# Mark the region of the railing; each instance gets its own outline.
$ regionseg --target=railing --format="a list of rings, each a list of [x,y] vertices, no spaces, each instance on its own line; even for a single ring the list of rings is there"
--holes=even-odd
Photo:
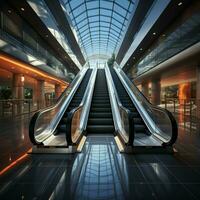
[[[180,126],[184,126],[184,128],[196,129],[199,127],[200,111],[199,106],[200,108],[200,101],[199,99],[191,98],[187,99],[171,98],[165,98],[161,100],[161,104],[159,106],[168,110],[173,113],[174,116],[177,120],[178,125]]]
[[[162,141],[162,145],[171,145],[176,141],[178,133],[176,121],[175,120],[171,113],[165,109],[158,107],[152,105],[143,95],[139,90],[128,78],[121,69],[121,68],[117,67],[116,63],[114,69],[125,88],[136,108],[152,135]]]
[[[58,60],[52,55],[48,53],[48,51],[39,45],[38,42],[35,41],[35,47],[33,47],[33,45],[28,44],[24,37],[26,35],[25,32],[22,35],[21,41],[15,38],[15,36],[10,33],[7,32],[4,26],[4,30],[0,29],[0,38],[1,38],[10,44],[16,47],[17,48],[19,48],[26,53],[28,53],[32,55],[39,60],[44,62],[49,66],[52,68],[56,69],[55,67],[60,70],[65,68],[62,63]]]
[[[82,134],[86,131],[86,127],[88,119],[91,103],[94,89],[97,71],[97,68],[95,68],[92,72],[91,77],[89,81],[85,92],[82,100],[79,106],[75,108],[69,113],[67,121],[67,140],[70,146],[72,144],[77,144],[79,141],[81,133]]]
[[[188,19],[184,21],[184,23],[179,26],[175,30],[168,34],[168,36],[164,37],[162,35],[162,40],[158,40],[151,49],[150,53],[149,51],[143,58],[142,57],[135,67],[138,69],[137,74],[138,75],[139,75],[149,70],[175,55],[198,42],[199,42],[200,22],[199,20],[200,14],[199,12],[195,13],[194,11],[194,14]]]
[[[46,100],[42,103],[41,101],[34,101],[31,99],[7,99],[5,100],[0,100],[0,118],[7,118],[14,117],[18,116],[32,113],[37,111],[42,108],[51,106],[55,104],[56,103],[56,99],[44,99]]]
[[[29,128],[29,136],[32,143],[36,145],[42,145],[44,140],[51,136],[55,130],[58,124],[75,93],[86,73],[88,69],[87,67],[83,67],[83,68],[77,75],[71,84],[62,94],[55,105],[46,109],[43,109],[35,113],[31,120]]]
[[[107,84],[108,84],[108,89],[111,102],[112,113],[114,113],[113,117],[115,128],[116,133],[119,133],[119,135],[126,145],[132,145],[134,137],[133,128],[133,127],[129,125],[132,124],[132,117],[130,111],[128,110],[122,105],[118,96],[110,71],[107,65],[106,64],[105,68]]]
[[[197,109],[198,101],[200,102],[200,100],[195,99],[195,98],[182,99],[176,98],[169,98],[165,97],[167,98],[161,99],[161,104],[159,106],[169,110],[171,112],[175,114],[181,114],[189,116],[197,116]]]

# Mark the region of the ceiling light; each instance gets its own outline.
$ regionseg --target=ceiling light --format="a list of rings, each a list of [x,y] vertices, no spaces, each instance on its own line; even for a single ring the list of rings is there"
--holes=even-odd
[[[140,48],[140,52],[141,51],[144,49]]]
[[[13,11],[9,10],[8,9],[8,13],[11,13]]]
[[[135,59],[135,57],[132,58]]]
[[[180,2],[179,1],[178,6],[180,6],[184,3]]]
[[[21,9],[21,11],[24,11],[25,10],[22,6]]]
[[[156,35],[156,32],[153,32],[153,35]]]

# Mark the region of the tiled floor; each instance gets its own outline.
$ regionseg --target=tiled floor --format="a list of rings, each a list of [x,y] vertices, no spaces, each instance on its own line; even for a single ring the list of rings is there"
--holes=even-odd
[[[82,152],[74,155],[28,155],[0,176],[0,199],[97,199],[149,199],[168,200],[179,199],[183,200],[200,199],[200,133],[184,131],[183,129],[179,129],[179,137],[175,146],[178,151],[175,155],[157,154],[139,154],[135,155],[125,154],[120,154],[116,146],[112,135],[102,136],[89,136]],[[29,119],[25,117],[21,123],[12,121],[9,126],[5,123],[0,123],[1,129],[0,137],[1,143],[0,150],[1,170],[9,163],[8,154],[17,158],[17,155],[24,154],[31,146],[28,137],[27,125],[22,125],[28,123]]]
[[[1,170],[8,165],[25,153],[31,148],[31,142],[29,141],[29,137],[28,133],[29,123],[31,115],[23,115],[15,118],[1,119],[0,122],[0,170]]]

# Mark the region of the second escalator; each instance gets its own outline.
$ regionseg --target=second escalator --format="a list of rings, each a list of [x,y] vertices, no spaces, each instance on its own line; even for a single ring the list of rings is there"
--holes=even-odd
[[[115,71],[113,68],[110,68],[110,70],[115,86],[117,90],[118,95],[122,105],[129,110],[130,110],[133,117],[134,123],[134,132],[136,137],[139,137],[143,135],[150,135],[150,133],[145,124],[142,118],[136,108],[129,96],[120,80]]]

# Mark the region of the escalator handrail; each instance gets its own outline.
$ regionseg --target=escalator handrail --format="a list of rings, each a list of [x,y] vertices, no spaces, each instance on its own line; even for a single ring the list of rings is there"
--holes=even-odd
[[[72,136],[71,129],[73,117],[77,110],[78,110],[83,107],[83,104],[80,104],[80,105],[71,110],[68,114],[66,125],[67,129],[66,130],[66,140],[68,145],[77,144],[79,142],[80,138],[80,136],[75,142],[72,140]]]
[[[61,96],[57,101],[55,105],[51,106],[50,107],[41,109],[36,112],[31,119],[29,125],[29,137],[31,142],[35,145],[43,145],[43,143],[42,141],[40,142],[36,140],[35,135],[35,126],[39,117],[44,113],[54,109],[58,106],[63,98],[66,98],[66,100],[62,103],[65,104],[65,110],[64,108],[59,116],[57,116],[57,121],[58,121],[54,127],[51,131],[52,134],[54,132],[56,127],[68,106],[71,100],[83,79],[88,69],[88,67],[84,66],[81,71],[77,74],[75,78],[72,82],[69,87],[65,89]],[[67,94],[66,94],[69,89],[71,89],[71,91]],[[47,139],[49,137],[48,135]]]
[[[134,138],[134,132],[131,126],[130,125],[132,120],[131,113],[129,110],[122,105],[115,87],[111,73],[109,68],[106,63],[105,70],[106,74],[106,78],[108,85],[109,94],[111,103],[111,107],[113,111],[113,118],[115,127],[115,131],[118,133],[119,133],[120,138],[123,140],[126,145],[132,145]],[[123,133],[126,130],[123,130],[121,122],[122,122],[119,109],[120,109],[124,110],[128,117],[129,123],[129,134],[128,139],[126,138],[125,137]],[[115,101],[118,108],[115,107]]]
[[[173,145],[176,141],[178,137],[178,126],[176,121],[174,117],[171,112],[164,108],[153,105],[141,91],[140,95],[141,93],[141,97],[142,95],[145,100],[146,98],[146,101],[153,109],[161,111],[166,113],[168,116],[171,122],[173,132],[171,133],[173,133],[171,138],[172,139],[167,142],[163,143],[164,146],[168,146]],[[137,90],[139,91],[139,90],[135,85],[134,83],[133,83]]]
[[[133,86],[135,90],[137,90],[138,95],[140,95],[140,98],[145,101],[146,104],[152,109],[157,110],[166,114],[168,117],[171,123],[172,130],[172,134],[171,138],[167,141],[164,141],[163,139],[163,146],[169,146],[175,143],[178,136],[178,128],[177,123],[175,119],[171,113],[167,110],[163,108],[156,106],[150,103],[148,99],[143,95],[135,85],[134,83],[130,81],[128,77],[127,77],[123,71],[124,70],[120,70],[120,75],[122,75],[128,86],[129,87]],[[116,73],[117,72],[119,71],[115,69]],[[119,77],[118,73],[117,74]]]
[[[66,135],[67,143],[71,145],[72,144],[77,144],[80,140],[81,137],[78,138],[75,142],[72,140],[72,135],[71,128],[72,122],[74,115],[78,109],[83,108],[80,119],[80,128],[79,126],[80,136],[82,135],[82,134],[86,129],[87,122],[88,120],[89,112],[91,105],[92,98],[95,84],[96,76],[97,72],[97,68],[94,68],[92,72],[86,88],[83,98],[79,106],[78,106],[70,111],[67,118],[67,128]]]

